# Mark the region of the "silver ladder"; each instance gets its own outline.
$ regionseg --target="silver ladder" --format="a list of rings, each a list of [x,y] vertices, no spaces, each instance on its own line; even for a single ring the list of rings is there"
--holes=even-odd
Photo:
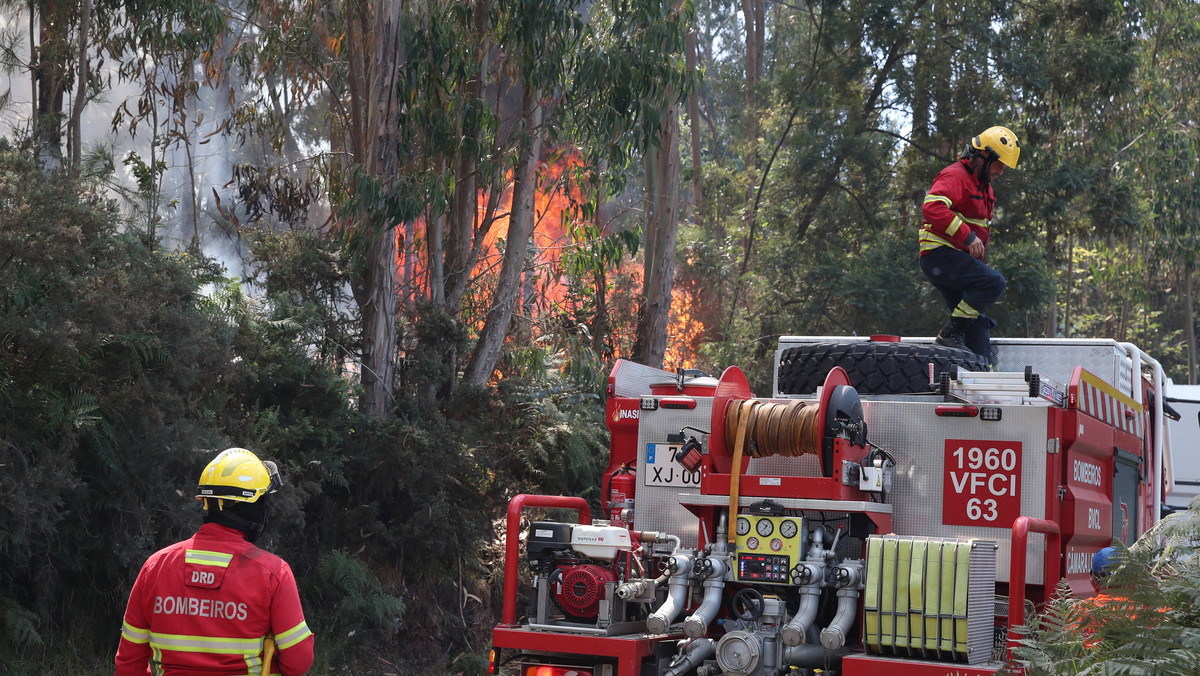
[[[991,403],[1066,406],[1066,387],[1026,366],[1024,372],[971,372],[957,367],[942,373],[936,391],[940,394],[975,403]]]

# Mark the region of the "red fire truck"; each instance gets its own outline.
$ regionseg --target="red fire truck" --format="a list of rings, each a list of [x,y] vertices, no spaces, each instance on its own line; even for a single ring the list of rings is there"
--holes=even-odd
[[[1007,638],[1064,579],[1074,594],[1089,596],[1092,554],[1116,540],[1129,544],[1158,519],[1169,474],[1164,432],[1163,373],[1158,363],[1131,344],[1109,340],[997,339],[997,371],[974,355],[917,339],[784,336],[778,344],[771,397],[756,398],[743,371],[732,366],[717,378],[694,372],[672,373],[626,361],[617,361],[608,378],[606,411],[612,455],[603,479],[604,513],[595,513],[577,496],[518,495],[508,510],[503,618],[493,633],[492,672],[534,676],[766,676],[812,673],[981,676],[998,672],[1006,656]]]

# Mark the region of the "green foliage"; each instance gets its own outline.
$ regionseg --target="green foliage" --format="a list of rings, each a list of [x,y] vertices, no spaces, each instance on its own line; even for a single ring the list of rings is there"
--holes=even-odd
[[[325,626],[326,630],[338,635],[348,632],[349,636],[356,637],[356,642],[393,639],[405,612],[405,604],[401,599],[383,592],[383,586],[372,571],[356,558],[342,550],[336,550],[323,555],[316,570],[323,584],[315,591],[316,601],[325,607],[333,609],[332,624]]]
[[[251,261],[246,279],[236,278],[199,252],[162,249],[153,228],[134,227],[90,185],[43,174],[29,158],[0,145],[0,492],[1,662],[44,672],[56,646],[79,642],[81,655],[101,655],[113,645],[93,627],[111,627],[138,566],[153,550],[190,532],[198,517],[188,484],[211,452],[236,442],[278,459],[288,478],[265,543],[292,562],[304,586],[313,625],[327,641],[322,667],[352,670],[378,654],[398,662],[423,649],[433,673],[455,654],[461,669],[474,669],[472,632],[488,625],[486,590],[496,517],[518,490],[595,496],[608,437],[600,411],[605,362],[626,355],[639,282],[630,262],[640,245],[634,167],[658,134],[666,105],[696,92],[699,168],[701,200],[680,236],[678,287],[696,302],[683,310],[707,331],[685,356],[712,371],[737,363],[765,393],[776,336],[787,333],[932,335],[945,311],[915,263],[921,201],[932,177],[985,125],[1007,123],[1024,141],[1021,166],[998,181],[999,210],[988,260],[1007,276],[995,335],[1108,336],[1140,344],[1182,381],[1192,309],[1181,303],[1198,259],[1197,3],[1184,1],[1106,3],[1095,0],[979,1],[952,6],[926,2],[775,3],[765,16],[765,72],[748,79],[742,4],[723,1],[604,0],[581,15],[573,2],[409,2],[399,12],[395,128],[361,128],[375,114],[349,108],[368,75],[356,4],[256,1],[241,16],[210,2],[131,4],[107,0],[93,6],[100,55],[139,90],[115,115],[132,130],[159,117],[149,157],[122,153],[152,227],[166,218],[158,202],[168,144],[186,142],[199,123],[199,72],[239,74],[253,81],[221,128],[248,144],[234,177]],[[540,91],[551,148],[543,163],[581,156],[568,226],[571,244],[554,271],[528,270],[529,278],[566,277],[565,304],[522,318],[510,335],[494,389],[454,389],[496,276],[466,264],[448,274],[473,274],[462,310],[424,302],[433,230],[470,176],[483,199],[503,186],[524,129],[503,123],[506,92],[522,81]],[[419,251],[395,348],[401,356],[392,422],[363,420],[352,380],[363,346],[352,288],[364,245],[420,218],[407,252]],[[395,175],[367,168],[366,138],[394,138]],[[1091,659],[1064,648],[1037,658],[1039,668],[1071,670]],[[700,71],[685,74],[681,58],[686,30],[696,28]],[[505,235],[481,219],[462,230],[480,238]],[[307,227],[331,206],[338,215],[328,232]],[[1175,620],[1196,602],[1185,594],[1170,602]],[[1189,650],[1195,637],[1181,629],[1169,637]],[[605,223],[598,206],[608,199],[619,215]],[[1187,577],[1153,572],[1164,589]],[[106,87],[93,67],[89,95]],[[1110,655],[1136,663],[1115,641]],[[1162,650],[1178,666],[1191,658]]]
[[[295,342],[315,359],[336,370],[358,350],[359,340],[356,329],[358,317],[348,291],[350,260],[333,239],[305,229],[280,231],[261,225],[248,231],[247,238],[253,262],[249,279],[265,298],[267,316],[274,322],[272,335]]]
[[[1010,336],[1040,336],[1044,322],[1045,309],[1053,297],[1054,281],[1043,250],[1037,242],[1007,237],[1002,230],[997,236],[1000,240],[989,251],[988,262],[1005,276],[1006,284],[1004,293],[998,302],[987,314],[998,322],[993,335]],[[1112,335],[1103,333],[1095,333],[1090,335]]]
[[[187,252],[170,252],[122,232],[115,210],[102,201],[82,199],[70,179],[42,177],[35,163],[13,153],[0,155],[0,245],[7,254],[0,266],[0,326],[4,326],[0,365],[0,461],[9,479],[0,484],[0,563],[7,572],[0,587],[0,660],[42,672],[75,660],[57,649],[68,635],[84,664],[115,649],[114,634],[94,627],[118,627],[126,595],[141,564],[152,551],[190,534],[200,518],[190,484],[214,451],[233,445],[246,446],[280,463],[286,485],[272,500],[272,521],[260,544],[286,558],[297,573],[311,624],[322,638],[320,663],[333,670],[382,656],[405,662],[410,646],[420,642],[432,673],[450,652],[470,663],[489,623],[490,590],[473,582],[489,570],[481,561],[495,536],[494,520],[515,490],[584,493],[595,488],[604,460],[606,435],[599,404],[603,367],[571,336],[543,346],[535,359],[513,361],[503,392],[463,391],[428,410],[419,387],[403,390],[396,420],[383,424],[360,417],[342,369],[352,333],[346,326],[344,260],[328,240],[300,232],[257,232],[251,244],[260,261],[245,284],[207,260]],[[425,346],[461,346],[464,332],[429,315],[416,329]],[[445,367],[441,354],[414,352],[408,375],[426,381],[424,361]],[[478,602],[446,614],[437,599],[469,589]]]
[[[622,187],[631,153],[637,153],[655,143],[662,125],[662,109],[687,93],[689,82],[678,57],[683,52],[685,31],[692,20],[693,5],[668,0],[608,1],[591,4],[588,27],[578,48],[571,56],[571,76],[565,94],[567,114],[581,137],[580,147],[591,166],[606,167],[605,175],[614,191]]]
[[[1121,566],[1111,575],[1103,592],[1108,598],[1103,601],[1073,598],[1064,582],[1033,626],[1022,628],[1024,637],[1014,652],[1015,663],[1034,675],[1093,674],[1182,675],[1196,673],[1200,666],[1200,615],[1197,611],[1200,594],[1195,582],[1200,571],[1200,511],[1194,508],[1171,515],[1145,533],[1122,557]]]
[[[585,341],[587,336],[576,333],[563,336],[553,343],[547,338],[545,347],[535,347],[510,354],[501,370],[514,376],[501,382],[500,395],[514,402],[511,434],[517,435],[509,447],[518,463],[513,469],[519,478],[531,486],[553,486],[564,493],[593,499],[598,498],[600,477],[607,464],[608,436],[603,417],[604,404],[602,395],[606,372]]]
[[[0,487],[0,555],[7,571],[0,593],[8,618],[36,617],[46,647],[69,625],[61,598],[74,597],[70,617],[115,623],[114,604],[103,595],[126,587],[145,556],[195,523],[184,498],[175,492],[179,477],[196,472],[194,449],[213,449],[221,438],[200,412],[226,409],[231,387],[245,371],[228,357],[235,332],[203,311],[197,289],[215,273],[208,261],[163,250],[121,231],[113,205],[93,197],[79,198],[78,187],[66,176],[43,176],[32,160],[8,151],[0,154],[0,248],[7,252],[0,268],[0,326],[4,326],[0,374],[6,406],[0,409],[0,460],[8,478]],[[22,651],[35,649],[32,641],[11,645]]]
[[[40,645],[44,642],[38,630],[38,616],[31,611],[17,604],[11,599],[6,598],[4,601],[2,615],[6,641],[20,649],[24,649]]]

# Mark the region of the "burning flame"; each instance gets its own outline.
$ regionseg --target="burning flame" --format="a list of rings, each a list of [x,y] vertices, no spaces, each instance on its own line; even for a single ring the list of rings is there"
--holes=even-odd
[[[674,287],[668,324],[667,348],[664,358],[664,368],[670,370],[676,368],[694,368],[705,328],[699,316],[701,302],[699,289],[677,283]]]
[[[565,150],[539,165],[532,234],[515,312],[517,320],[526,322],[533,340],[553,330],[575,331],[570,324],[580,315],[585,298],[596,293],[591,280],[582,280],[582,288],[571,289],[571,279],[562,266],[562,254],[577,243],[570,230],[571,221],[578,221],[585,196],[573,171],[583,165],[580,154]],[[511,179],[500,198],[494,222],[486,233],[471,275],[474,279],[464,299],[466,315],[475,318],[474,330],[478,331],[483,324],[494,288],[489,279],[499,274],[512,205]],[[668,329],[668,349],[664,361],[664,368],[692,368],[704,329],[701,319],[699,291],[675,286]],[[398,233],[396,261],[397,277],[405,307],[415,313],[413,300],[428,297],[427,222],[420,218]],[[609,294],[609,312],[631,316],[629,302],[641,294],[641,264],[628,259],[608,275],[608,281],[617,280]],[[614,347],[614,357],[626,355],[633,344],[634,325],[619,320],[610,322],[603,340]],[[476,226],[486,218],[488,193],[480,190]]]

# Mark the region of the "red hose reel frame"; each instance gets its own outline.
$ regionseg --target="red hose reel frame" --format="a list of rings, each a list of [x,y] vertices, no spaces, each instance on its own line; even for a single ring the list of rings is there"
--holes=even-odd
[[[847,439],[837,437],[832,440],[833,448],[831,467],[822,467],[824,476],[810,477],[748,475],[749,457],[743,457],[739,471],[741,475],[739,493],[747,497],[773,497],[860,501],[870,499],[857,487],[842,484],[842,461],[847,459],[861,464],[867,448],[852,445]],[[701,493],[709,495],[729,495],[733,468],[733,453],[726,445],[726,412],[732,401],[753,398],[746,375],[734,365],[723,372],[714,394],[709,442],[709,452],[702,468]],[[851,386],[848,374],[840,367],[834,367],[827,376],[819,393],[819,420],[826,421],[831,397],[838,386]],[[817,456],[824,466],[822,453]]]

